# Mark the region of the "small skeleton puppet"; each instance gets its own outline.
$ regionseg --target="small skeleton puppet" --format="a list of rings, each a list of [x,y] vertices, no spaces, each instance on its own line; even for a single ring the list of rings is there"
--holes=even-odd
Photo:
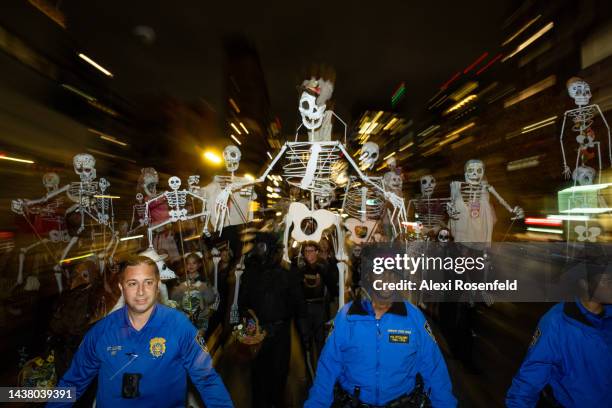
[[[110,183],[104,178],[100,178],[98,183],[100,195],[96,197],[98,218],[99,222],[104,225],[108,226],[112,229],[114,229],[114,211],[112,203],[112,199],[110,196],[106,196],[106,190],[110,187]]]
[[[130,224],[130,229],[128,233],[129,235],[135,230],[147,224],[146,219],[146,206],[144,200],[143,194],[139,192],[135,197],[136,200],[133,206],[132,216]]]
[[[419,222],[422,227],[421,231],[425,237],[430,236],[430,231],[436,236],[440,229],[446,227],[447,210],[447,205],[449,202],[449,198],[432,198],[436,185],[436,180],[433,175],[425,175],[420,178],[421,197],[409,201],[408,212],[413,206],[415,219]]]
[[[609,126],[598,104],[588,104],[592,95],[589,84],[580,78],[574,77],[568,80],[567,85],[568,95],[574,99],[577,108],[565,112],[560,137],[560,141],[563,159],[563,174],[568,180],[573,173],[568,164],[565,152],[564,141],[564,133],[566,122],[569,118],[573,123],[572,130],[577,134],[575,139],[578,145],[574,171],[580,166],[587,166],[587,162],[597,155],[598,165],[597,183],[601,184],[601,172],[603,167],[601,149],[601,142],[596,140],[595,134],[592,128],[591,128],[595,114],[599,114],[607,130],[608,142],[608,153],[611,167],[612,165],[612,141]],[[576,185],[576,180],[574,177],[574,185]]]
[[[198,194],[200,189],[199,182],[200,184],[200,175],[190,175],[188,178],[189,191],[195,194]]]
[[[137,255],[146,257],[154,261],[157,265],[160,275],[160,280],[159,285],[161,301],[164,305],[174,308],[177,308],[177,303],[169,299],[167,286],[166,286],[165,282],[177,278],[176,274],[164,262],[168,255],[164,254],[160,255],[153,248],[149,248]],[[122,293],[117,302],[113,307],[110,312],[116,311],[126,304]]]
[[[249,183],[248,178],[236,176],[235,173],[239,168],[241,157],[241,152],[239,148],[234,145],[227,145],[223,152],[223,157],[228,175],[216,175],[211,183],[200,190],[200,195],[204,197],[209,207],[208,212],[210,213],[213,230],[221,234],[224,227],[245,224],[249,222],[254,218],[251,209],[251,202],[257,198],[257,196],[252,185],[246,186],[242,188],[234,188],[230,187]]]
[[[468,160],[465,165],[465,182],[453,181],[450,186],[451,195],[448,207],[450,231],[456,242],[468,242],[491,243],[493,228],[496,221],[495,212],[489,200],[489,194],[493,195],[503,207],[507,209],[512,215],[512,220],[525,218],[523,210],[519,206],[512,207],[499,195],[495,189],[484,180],[485,170],[484,163],[480,160]]]
[[[17,280],[18,285],[23,284],[23,272],[26,255],[33,249],[42,245],[51,256],[54,262],[59,262],[58,254],[46,245],[49,243],[65,243],[70,240],[62,210],[65,209],[65,198],[62,193],[68,191],[69,185],[59,188],[60,178],[55,172],[44,173],[42,181],[47,193],[42,198],[34,200],[29,200],[17,199],[12,201],[11,206],[11,210],[16,213],[23,216],[33,230],[34,234],[38,237],[38,241],[25,247],[20,248],[18,273]],[[37,277],[32,275],[28,277],[28,283],[25,288],[27,290],[38,290],[40,285]],[[35,216],[34,222],[30,221],[30,214]]]

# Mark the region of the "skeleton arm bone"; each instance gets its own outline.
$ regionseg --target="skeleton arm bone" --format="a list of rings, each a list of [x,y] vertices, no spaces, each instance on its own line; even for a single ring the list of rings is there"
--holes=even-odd
[[[571,175],[571,171],[569,167],[568,165],[567,167],[566,156],[563,141],[565,125],[566,124],[567,116],[569,111],[564,112],[564,117],[561,130],[560,138],[560,142],[562,154],[563,162],[563,174],[566,178],[566,179],[570,177]]]
[[[33,205],[43,203],[48,201],[56,196],[69,190],[70,186],[71,185],[65,185],[65,186],[50,193],[39,199],[35,200],[25,200],[25,204],[28,205]]]
[[[607,129],[608,139],[608,150],[610,162],[610,163],[612,167],[612,139],[609,126],[599,106],[600,105],[595,105]]]
[[[507,209],[510,213],[514,214],[513,220],[518,219],[524,218],[524,212],[522,208],[518,206],[516,206],[513,208],[503,199],[491,185],[487,185],[487,190],[497,199],[499,203]]]

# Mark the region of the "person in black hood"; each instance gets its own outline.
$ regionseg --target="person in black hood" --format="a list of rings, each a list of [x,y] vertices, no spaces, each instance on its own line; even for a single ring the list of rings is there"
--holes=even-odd
[[[305,314],[303,293],[300,280],[296,271],[284,269],[280,264],[282,247],[278,245],[276,236],[270,233],[256,232],[252,250],[245,257],[245,272],[241,281],[239,297],[239,308],[242,316],[248,316],[248,309],[252,310],[258,318],[261,326],[267,333],[260,350],[252,364],[252,407],[259,408],[284,407],[284,392],[288,375],[290,354],[290,337],[291,319],[295,318],[299,327]]]

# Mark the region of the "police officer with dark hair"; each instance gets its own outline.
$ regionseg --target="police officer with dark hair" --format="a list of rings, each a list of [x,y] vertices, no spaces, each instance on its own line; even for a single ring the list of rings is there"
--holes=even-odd
[[[400,408],[433,406],[438,407],[455,407],[456,403],[446,365],[427,321],[419,309],[405,301],[393,302],[393,295],[388,291],[370,291],[372,299],[358,299],[345,305],[337,314],[332,332],[327,340],[318,364],[315,381],[304,408],[330,407],[333,403],[335,407],[395,407]],[[371,286],[373,281],[366,279],[363,284]],[[384,277],[389,281],[398,277]]]
[[[281,249],[274,234],[257,232],[253,246],[245,260],[245,271],[241,281],[239,297],[239,307],[242,315],[248,316],[248,310],[253,310],[261,326],[267,333],[260,350],[253,362],[251,375],[252,381],[252,406],[256,408],[284,407],[284,391],[288,376],[290,353],[290,333],[292,317],[299,321],[304,315],[304,304],[301,283],[295,270],[286,270],[280,265]]]
[[[543,402],[555,407],[612,407],[612,265],[606,253],[600,245],[587,245],[585,249],[587,254],[579,259],[581,264],[571,267],[583,269],[584,277],[578,281],[580,294],[576,301],[560,303],[551,308],[542,318],[539,323],[526,356],[508,391],[506,398],[506,407],[535,407],[542,395]]]

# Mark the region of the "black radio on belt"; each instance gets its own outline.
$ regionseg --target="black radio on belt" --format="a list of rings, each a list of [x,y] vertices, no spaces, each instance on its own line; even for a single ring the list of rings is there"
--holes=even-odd
[[[124,373],[123,377],[122,386],[122,398],[135,398],[140,396],[139,389],[139,382],[143,374],[137,373]]]

